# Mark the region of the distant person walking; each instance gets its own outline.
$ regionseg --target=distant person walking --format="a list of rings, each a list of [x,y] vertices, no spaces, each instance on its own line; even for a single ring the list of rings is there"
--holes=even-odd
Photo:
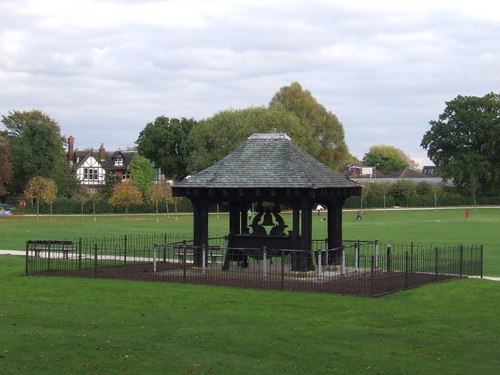
[[[320,215],[322,210],[324,209],[324,207],[320,205],[317,205],[316,210],[317,210],[317,214]]]
[[[360,210],[358,210],[356,218],[356,221],[362,221],[363,219],[362,215],[362,211]]]
[[[471,216],[471,212],[470,209],[466,209],[465,214],[465,218],[467,222],[470,216]]]

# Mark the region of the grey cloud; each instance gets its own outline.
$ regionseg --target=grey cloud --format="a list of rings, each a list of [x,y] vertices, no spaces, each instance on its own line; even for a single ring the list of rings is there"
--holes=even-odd
[[[33,13],[28,3],[0,5],[9,11],[9,17],[0,15],[0,87],[0,114],[6,114],[9,110],[37,108],[44,110],[59,122],[64,133],[77,137],[77,147],[98,147],[102,141],[109,147],[131,146],[146,123],[158,116],[205,118],[223,109],[266,105],[280,87],[298,81],[343,122],[350,151],[361,157],[374,144],[392,144],[413,155],[423,156],[419,144],[430,120],[436,118],[444,107],[444,102],[458,95],[482,95],[498,89],[500,80],[496,71],[500,61],[496,38],[500,33],[499,21],[467,15],[459,9],[447,8],[423,9],[410,13],[402,9],[376,10],[328,1],[256,3],[244,2],[228,5],[226,10],[212,9],[203,2],[190,2],[194,6],[200,4],[200,11],[194,9],[191,21],[171,20],[172,14],[157,14],[151,22],[144,16],[120,18],[123,9],[116,6],[127,4],[137,10],[152,6],[160,8],[162,3],[140,3],[129,1],[106,1],[105,9],[119,10],[108,25],[81,20],[72,25],[53,14],[51,23]],[[169,7],[182,3],[171,1]]]

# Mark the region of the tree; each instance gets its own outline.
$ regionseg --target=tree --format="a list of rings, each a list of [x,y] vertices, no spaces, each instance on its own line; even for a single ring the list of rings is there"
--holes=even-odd
[[[92,204],[93,220],[95,223],[96,221],[96,203],[102,199],[101,195],[99,191],[89,191],[89,199]]]
[[[146,158],[142,156],[138,155],[134,155],[132,159],[127,168],[130,173],[130,177],[132,181],[139,189],[143,193],[145,193],[151,185],[152,185],[156,175],[156,171],[150,161]]]
[[[54,180],[50,179],[47,179],[47,182],[45,190],[43,195],[42,200],[49,205],[50,209],[50,214],[54,213],[53,212],[53,204],[56,200],[58,191],[57,186]]]
[[[109,199],[110,204],[114,206],[124,206],[126,210],[126,215],[128,215],[128,210],[131,205],[139,205],[143,203],[142,194],[138,188],[134,185],[132,181],[128,180],[124,180],[120,183],[115,185],[113,189],[113,193]]]
[[[444,188],[442,184],[437,184],[439,185],[432,185],[431,188],[431,192],[433,196],[434,200],[434,203],[435,211],[437,211],[437,207],[438,197],[442,195],[444,190]]]
[[[36,214],[38,219],[39,214],[39,210],[40,200],[50,205],[50,213],[52,213],[52,206],[57,196],[57,186],[53,180],[45,177],[39,176],[35,176],[29,180],[24,191],[24,195],[28,198],[36,201]]]
[[[113,192],[114,187],[118,184],[121,183],[121,179],[109,170],[107,170],[105,174],[105,182],[104,186],[100,192],[98,201],[101,197],[104,199],[109,199],[111,196]]]
[[[348,149],[344,139],[344,129],[337,117],[317,101],[308,90],[304,90],[298,82],[294,82],[289,86],[284,86],[274,95],[269,105],[272,109],[277,107],[293,113],[298,117],[301,124],[307,131],[311,132],[313,137],[316,141],[318,146],[311,154],[319,160],[333,169],[338,170],[344,165],[349,156]]]
[[[11,150],[9,142],[7,136],[7,132],[0,132],[0,197],[5,196],[8,192],[8,185],[12,182],[13,176],[13,172],[12,165],[10,161],[11,154]]]
[[[90,196],[86,188],[82,186],[80,186],[74,193],[72,197],[78,204],[79,202],[81,214],[83,220],[84,208],[85,204],[90,201]]]
[[[193,127],[197,122],[193,119],[180,118],[180,120],[175,118],[170,119],[164,116],[158,116],[153,123],[148,123],[145,128],[141,131],[136,141],[138,153],[152,161],[155,167],[160,168],[163,174],[179,181],[189,174],[188,169],[188,164],[192,150],[192,148],[189,144],[189,135]]]
[[[390,190],[391,185],[388,183],[384,183],[386,182],[377,184],[381,193],[383,197],[383,205],[384,211],[386,208],[386,198]]]
[[[147,196],[150,202],[154,204],[155,206],[157,217],[157,222],[159,222],[159,205],[162,201],[166,203],[167,211],[168,213],[168,201],[171,196],[171,188],[169,183],[165,180],[161,180],[156,183],[151,185],[147,191]]]
[[[379,171],[385,175],[388,175],[392,173],[409,167],[413,168],[417,166],[416,162],[413,160],[401,150],[393,146],[387,145],[378,145],[370,147],[367,153],[363,156],[363,165],[375,167],[377,171]]]
[[[41,176],[53,179],[56,183],[59,191],[62,195],[70,196],[77,186],[77,180],[66,158],[64,147],[65,139],[61,136],[59,126],[57,122],[44,113],[38,110],[9,112],[9,116],[2,116],[2,121],[6,128],[10,139],[12,156],[11,161],[14,173],[13,184],[13,192],[21,192],[26,184],[32,177]]]
[[[497,191],[500,177],[500,95],[492,92],[483,97],[469,96],[458,96],[454,99],[446,103],[446,108],[437,120],[430,121],[431,129],[424,134],[421,145],[427,152],[428,157],[436,164],[443,178],[452,179],[457,186],[475,192],[478,187],[485,189],[490,188]]]
[[[210,118],[201,121],[192,129],[189,142],[193,148],[189,169],[193,172],[199,171],[213,164],[231,152],[240,145],[251,135],[255,133],[275,132],[286,133],[292,138],[294,142],[302,147],[307,151],[312,149],[313,142],[310,133],[302,127],[297,117],[293,114],[278,108],[253,107],[248,109],[222,111]]]
[[[409,205],[409,198],[416,195],[416,186],[413,182],[406,180],[400,180],[391,185],[391,193],[394,198],[397,205],[401,205],[405,201],[407,208]]]

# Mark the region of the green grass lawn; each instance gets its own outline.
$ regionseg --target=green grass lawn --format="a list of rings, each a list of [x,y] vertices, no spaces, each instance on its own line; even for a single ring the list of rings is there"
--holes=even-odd
[[[0,256],[0,374],[289,374],[499,374],[500,321],[497,316],[500,305],[500,284],[492,281],[466,279],[421,287],[377,299],[335,295],[254,290],[181,284],[50,277],[27,277],[22,275],[23,257]]]
[[[498,374],[500,370],[498,351],[500,344],[500,283],[487,280],[467,279],[429,285],[393,294],[379,299],[323,294],[254,290],[182,284],[54,277],[28,277],[23,275],[24,257],[0,256],[0,374],[345,374]],[[366,211],[363,222],[355,222],[355,212],[344,212],[344,239],[378,239],[382,241],[436,243],[481,243],[485,245],[486,274],[500,275],[500,210],[483,208],[474,211],[466,224],[462,209],[431,211]],[[26,239],[49,238],[68,238],[150,233],[192,234],[192,215],[163,216],[158,224],[154,215],[130,216],[98,216],[95,223],[91,216],[17,217],[0,217],[0,249],[23,249]],[[213,237],[227,232],[227,214],[214,215],[210,219],[210,233]],[[315,239],[326,236],[326,222],[314,215]]]
[[[385,243],[419,242],[425,244],[459,244],[483,244],[485,251],[485,275],[500,275],[500,209],[490,208],[473,209],[471,218],[466,222],[463,208],[455,209],[425,210],[413,210],[365,211],[363,222],[355,222],[356,211],[345,211],[343,217],[343,239],[362,239],[366,240],[377,239]],[[72,239],[80,237],[110,236],[128,234],[141,234],[164,233],[192,237],[192,214],[176,215],[167,216],[163,215],[158,223],[156,215],[98,216],[94,222],[94,216],[48,216],[34,217],[20,216],[0,217],[0,249],[23,250],[27,239]],[[222,236],[228,233],[228,214],[210,214],[210,236]],[[321,215],[313,214],[313,238],[320,239],[326,237],[327,222],[323,220],[325,213]],[[284,219],[291,227],[291,214],[284,213]]]

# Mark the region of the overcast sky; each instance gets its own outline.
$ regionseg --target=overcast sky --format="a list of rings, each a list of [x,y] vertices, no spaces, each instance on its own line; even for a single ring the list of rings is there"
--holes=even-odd
[[[460,95],[481,96],[500,89],[500,2],[484,0],[467,1],[333,0],[286,1],[274,0],[172,0],[168,1],[86,0],[0,0],[0,116],[14,110],[40,109],[58,122],[63,135],[76,137],[75,148],[98,148],[102,142],[108,151],[134,146],[140,131],[158,116],[204,119],[226,109],[268,105],[272,97],[281,87],[297,81],[342,122],[350,152],[361,159],[372,145],[388,144],[400,148],[422,164],[430,164],[419,144],[431,120],[435,120],[444,110],[446,102]]]

